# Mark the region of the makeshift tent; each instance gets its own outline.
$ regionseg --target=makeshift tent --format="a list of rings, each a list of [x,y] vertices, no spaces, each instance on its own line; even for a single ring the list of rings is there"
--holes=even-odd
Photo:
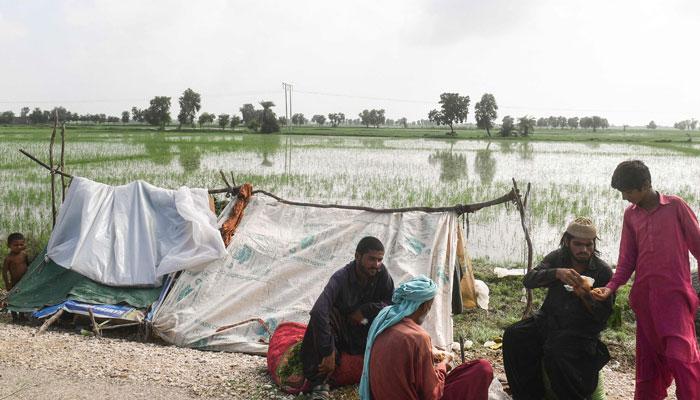
[[[244,216],[228,248],[226,257],[195,271],[184,270],[173,284],[163,302],[157,306],[152,318],[153,329],[163,339],[179,346],[213,350],[237,351],[265,355],[270,334],[279,323],[287,321],[307,323],[310,309],[332,274],[353,259],[356,245],[361,238],[368,235],[377,236],[385,245],[385,263],[396,285],[422,274],[432,278],[440,287],[431,313],[423,326],[431,336],[434,344],[444,346],[453,342],[451,311],[453,290],[460,287],[453,284],[454,269],[458,262],[458,213],[454,211],[436,212],[379,212],[342,208],[328,208],[291,205],[260,194],[253,196],[246,208]],[[221,215],[228,216],[230,205]],[[237,325],[227,329],[220,329],[229,325]],[[467,253],[459,252],[464,259]]]
[[[8,295],[8,308],[14,311],[33,312],[33,317],[42,318],[63,309],[69,312],[88,315],[91,311],[97,317],[143,321],[145,309],[151,306],[162,292],[161,276],[185,268],[194,268],[227,254],[216,226],[216,218],[209,207],[209,197],[206,190],[182,187],[176,191],[158,188],[141,181],[121,186],[113,187],[74,176],[47,247],[32,264],[24,276]]]

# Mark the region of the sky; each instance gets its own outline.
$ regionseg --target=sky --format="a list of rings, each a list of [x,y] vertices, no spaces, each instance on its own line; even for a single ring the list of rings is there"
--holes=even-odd
[[[172,96],[171,116],[177,117],[177,99],[187,87],[201,94],[202,112],[233,114],[244,104],[273,101],[277,115],[285,115],[284,81],[292,85],[292,112],[311,115],[341,112],[353,119],[364,109],[384,108],[388,119],[424,120],[431,109],[439,108],[439,95],[445,91],[471,96],[468,122],[474,122],[473,106],[485,92],[493,94],[499,106],[498,120],[505,116],[603,116],[613,125],[645,126],[651,120],[668,127],[681,120],[700,117],[699,32],[700,2],[673,0],[451,0],[343,1],[322,0],[266,1],[178,1],[0,0],[0,111],[11,110],[18,114],[22,107],[49,109],[60,105],[79,113],[103,113],[117,116],[134,106],[145,109],[154,96]]]

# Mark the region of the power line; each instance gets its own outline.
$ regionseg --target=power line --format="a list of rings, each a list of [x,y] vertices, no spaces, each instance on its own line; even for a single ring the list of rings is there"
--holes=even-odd
[[[337,97],[355,98],[360,99],[378,100],[389,101],[401,102],[416,103],[422,103],[433,104],[437,102],[433,101],[429,101],[415,100],[405,99],[391,98],[368,96],[362,96],[342,94],[310,91],[295,90],[299,93],[317,95]]]
[[[30,103],[34,104],[38,103],[42,104],[49,103],[53,104],[90,103],[103,103],[126,102],[150,101],[152,98],[118,98],[116,99],[94,99],[72,100],[0,100],[0,104],[15,104]],[[220,93],[214,94],[206,94],[207,97],[211,98],[232,97],[237,96],[260,95],[278,94],[278,91],[248,91],[246,92]]]

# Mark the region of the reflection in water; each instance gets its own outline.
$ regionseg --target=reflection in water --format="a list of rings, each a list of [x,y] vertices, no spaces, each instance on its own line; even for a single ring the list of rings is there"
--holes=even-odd
[[[532,144],[525,142],[521,142],[518,146],[517,150],[521,159],[526,160],[530,160],[534,158],[534,148]]]
[[[503,153],[510,153],[513,151],[512,144],[511,142],[502,141],[500,142],[499,143],[500,147],[500,151]]]
[[[591,149],[596,149],[600,148],[600,142],[594,141],[590,141],[588,142],[584,142],[585,146]]]
[[[262,166],[269,167],[273,165],[271,157],[281,149],[281,135],[262,135],[258,136],[255,136],[250,144],[254,151],[263,158],[261,164]]]
[[[485,184],[490,184],[494,177],[496,170],[496,160],[493,156],[493,152],[489,150],[487,144],[487,148],[482,150],[478,150],[474,162],[474,167],[475,171],[479,174],[481,182]]]
[[[435,153],[429,155],[429,160],[430,165],[440,164],[440,182],[449,182],[454,181],[460,178],[467,178],[467,159],[465,154],[454,153],[450,150],[436,150]]]
[[[201,149],[197,146],[186,146],[178,145],[179,151],[179,163],[185,172],[192,172],[200,170],[201,158]]]
[[[150,158],[155,164],[160,165],[168,165],[172,161],[173,157],[171,150],[171,144],[161,141],[151,140],[147,139],[143,141],[145,148],[146,153],[150,156]]]

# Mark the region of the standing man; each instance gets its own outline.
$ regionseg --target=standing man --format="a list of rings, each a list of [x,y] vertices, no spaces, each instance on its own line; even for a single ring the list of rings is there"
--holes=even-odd
[[[420,327],[429,313],[438,290],[436,283],[427,277],[421,275],[398,286],[393,296],[394,305],[384,308],[372,324],[367,341],[362,378],[359,390],[361,400],[487,400],[489,387],[493,379],[492,366],[484,359],[474,360],[459,366],[450,372],[449,358],[439,361],[435,367],[430,337],[427,332]]]
[[[672,380],[676,380],[676,395],[679,400],[700,399],[700,357],[694,324],[694,319],[698,306],[698,297],[692,287],[689,260],[689,251],[700,261],[700,228],[695,214],[681,197],[662,194],[652,188],[651,176],[648,168],[641,160],[621,162],[616,168],[611,179],[611,186],[621,192],[622,198],[632,204],[625,210],[621,236],[619,256],[616,272],[606,287],[593,291],[591,295],[602,300],[608,298],[627,282],[634,271],[635,277],[629,297],[629,303],[636,316],[636,370],[635,399],[664,399]]]
[[[603,287],[610,281],[612,271],[608,264],[599,258],[599,253],[596,249],[597,231],[588,218],[576,218],[568,226],[560,241],[560,247],[546,256],[536,267],[524,276],[523,285],[529,289],[547,287],[548,291],[541,308],[531,316],[508,327],[503,336],[503,356],[506,375],[515,399],[541,399],[545,393],[542,372],[543,367],[551,381],[552,389],[559,399],[585,399],[594,392],[598,384],[599,371],[610,359],[607,348],[600,340],[600,332],[606,328],[607,321],[612,312],[613,299],[595,300],[590,295],[591,285],[586,283],[582,275],[595,279],[592,287]]]
[[[361,239],[357,246],[354,260],[341,269],[334,273],[310,312],[311,317],[301,347],[301,359],[305,376],[311,383],[313,400],[329,400],[329,383],[336,368],[341,362],[341,350],[354,355],[364,353],[369,328],[372,322],[382,308],[391,304],[394,287],[393,281],[382,261],[384,257],[384,246],[377,238],[369,236]]]

